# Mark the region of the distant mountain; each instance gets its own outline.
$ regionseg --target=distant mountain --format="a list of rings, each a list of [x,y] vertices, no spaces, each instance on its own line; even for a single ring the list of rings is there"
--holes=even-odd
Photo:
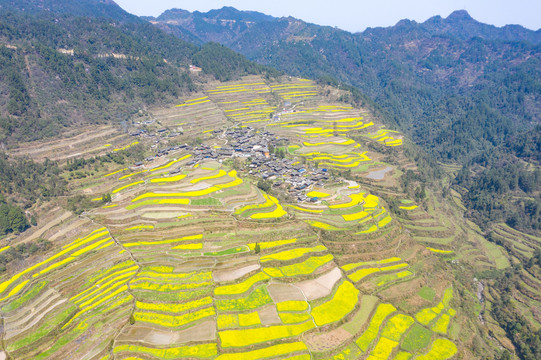
[[[452,36],[463,40],[467,40],[474,37],[478,37],[487,40],[516,41],[525,41],[534,44],[541,44],[541,31],[532,31],[521,26],[517,25],[508,25],[499,28],[495,26],[482,23],[477,21],[470,16],[466,10],[460,10],[452,13],[445,19],[438,16],[432,17],[423,23],[423,27],[433,35]]]
[[[85,0],[79,1],[51,0],[17,1],[0,0],[0,140],[0,144],[31,140],[59,134],[64,128],[77,124],[109,121],[116,122],[128,119],[131,115],[147,105],[168,104],[185,92],[194,91],[196,87],[188,70],[188,65],[193,64],[202,67],[204,73],[224,80],[247,74],[255,74],[265,71],[262,67],[218,44],[195,45],[181,40],[158,29],[147,22],[125,12],[112,1]]]
[[[259,63],[269,65],[294,75],[316,78],[332,77],[357,87],[382,108],[389,122],[393,123],[442,160],[464,160],[503,143],[510,134],[530,129],[541,121],[541,31],[532,31],[519,26],[506,26],[501,28],[481,23],[471,18],[466,11],[456,11],[445,19],[438,16],[421,23],[404,20],[389,28],[370,28],[361,33],[354,34],[330,27],[314,25],[294,18],[250,18],[254,22],[246,23],[249,14],[224,8],[206,13],[194,13],[178,10],[166,14],[167,22],[156,18],[152,22],[169,33],[177,34],[181,31],[204,42],[217,41]]]
[[[218,10],[212,10],[206,13],[196,11],[192,13],[188,11],[180,9],[175,9],[167,10],[157,18],[147,17],[144,18],[163,29],[185,40],[197,39],[198,42],[203,43],[211,41],[227,45],[248,30],[258,24],[275,20],[276,18],[258,12],[248,11],[240,11],[232,7],[224,7]]]
[[[9,9],[23,11],[27,14],[35,15],[42,13],[48,13],[58,15],[82,16],[91,17],[104,17],[126,22],[140,22],[143,20],[135,16],[130,14],[125,11],[112,0],[22,0],[0,0],[0,10],[5,10]]]

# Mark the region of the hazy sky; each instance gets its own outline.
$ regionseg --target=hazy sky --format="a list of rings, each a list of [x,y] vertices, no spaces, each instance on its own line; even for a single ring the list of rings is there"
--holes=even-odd
[[[203,12],[225,6],[232,6],[241,10],[254,10],[278,17],[285,16],[293,16],[300,19],[322,25],[330,25],[354,32],[363,30],[367,27],[391,26],[400,20],[406,18],[421,22],[436,14],[446,18],[453,10],[466,9],[472,17],[482,22],[502,26],[506,24],[519,24],[534,30],[541,28],[541,0],[379,0],[265,0],[232,0],[226,1],[202,0],[114,0],[128,12],[138,15],[158,16],[165,10],[173,8],[179,8],[193,11],[198,10]]]

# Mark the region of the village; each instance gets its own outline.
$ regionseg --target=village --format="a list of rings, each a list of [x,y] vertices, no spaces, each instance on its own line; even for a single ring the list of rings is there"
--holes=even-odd
[[[144,162],[138,162],[134,164],[134,168],[155,167],[150,164],[158,159],[168,155],[183,152],[190,152],[193,156],[185,166],[195,166],[205,160],[214,160],[221,163],[229,159],[244,159],[243,165],[238,170],[267,182],[275,188],[283,187],[288,190],[288,195],[294,198],[299,202],[318,202],[318,198],[305,196],[306,190],[315,185],[323,187],[325,182],[331,178],[328,169],[315,169],[300,161],[288,158],[285,155],[289,139],[285,137],[280,137],[268,131],[261,131],[249,126],[237,128],[213,130],[210,134],[220,140],[225,140],[226,145],[219,147],[205,144],[193,145],[183,144],[157,150],[154,156],[147,157]],[[156,149],[163,139],[179,136],[179,131],[172,132],[167,129],[160,129],[153,133],[141,130],[129,134],[133,137],[140,137],[154,139]],[[178,167],[169,171],[169,175],[176,175],[182,171],[182,167]],[[153,121],[146,121],[144,125],[150,125]]]

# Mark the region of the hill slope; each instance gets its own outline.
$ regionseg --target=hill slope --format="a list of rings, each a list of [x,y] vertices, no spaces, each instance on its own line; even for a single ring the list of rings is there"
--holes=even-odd
[[[227,49],[220,46],[206,45],[202,47],[180,40],[125,12],[112,1],[93,1],[71,2],[65,8],[62,0],[40,2],[1,2],[0,13],[3,19],[0,31],[0,56],[2,61],[0,103],[0,143],[11,145],[14,141],[31,140],[58,134],[71,125],[101,122],[111,122],[120,123],[150,104],[170,103],[181,94],[196,90],[187,65],[195,64],[203,68],[204,74],[226,79],[233,78],[240,75],[261,73],[264,69]],[[222,67],[211,66],[218,61]]]

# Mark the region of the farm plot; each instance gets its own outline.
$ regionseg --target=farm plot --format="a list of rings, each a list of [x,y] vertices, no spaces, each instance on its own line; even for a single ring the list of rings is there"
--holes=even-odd
[[[415,316],[418,322],[426,326],[431,326],[432,331],[445,335],[447,332],[451,318],[456,315],[456,311],[450,307],[450,303],[453,297],[453,288],[449,288],[445,290],[444,295],[440,303],[434,307],[421,310]]]
[[[309,258],[303,262],[284,266],[276,268],[272,267],[264,268],[264,272],[270,276],[274,278],[289,277],[293,277],[303,275],[308,275],[314,273],[317,269],[330,262],[335,258],[332,254],[328,254],[323,256],[314,256]]]
[[[314,97],[318,95],[317,85],[315,83],[308,81],[302,81],[302,82],[271,85],[272,92],[277,94],[283,99],[287,101],[294,102],[302,101],[302,100]]]
[[[348,281],[344,281],[338,288],[332,299],[329,301],[313,308],[311,314],[317,326],[323,326],[341,320],[351,312],[355,307],[359,300],[359,291],[354,287],[352,283]]]
[[[388,147],[392,147],[401,146],[403,143],[402,135],[401,137],[396,131],[381,129],[376,132],[365,136],[371,139],[381,143]]]
[[[358,282],[368,276],[372,274],[378,274],[392,272],[396,271],[401,270],[410,266],[405,262],[393,265],[388,265],[382,266],[386,263],[382,263],[378,264],[376,261],[376,265],[380,265],[377,267],[363,267],[364,266],[368,264],[362,263],[343,265],[342,269],[357,269],[353,272],[347,275],[353,282]],[[363,268],[358,269],[358,267],[362,267]]]
[[[294,205],[287,205],[295,212],[297,217],[303,220],[311,226],[329,231],[340,231],[351,230],[356,231],[356,235],[368,234],[379,230],[387,226],[391,223],[392,219],[385,207],[380,205],[380,199],[375,195],[364,193],[354,193],[342,198],[338,200],[332,198],[338,197],[319,190],[306,193],[309,197],[325,199],[332,199],[324,202],[318,206],[318,210],[304,208]]]
[[[1,284],[5,301],[10,301],[1,310],[10,314],[4,321],[4,337],[9,343],[7,349],[13,357],[24,359],[39,359],[49,357],[64,348],[71,348],[78,357],[90,350],[88,346],[74,347],[73,340],[80,336],[87,336],[95,346],[111,338],[119,328],[128,311],[133,299],[127,291],[126,284],[135,274],[138,269],[134,262],[118,254],[118,249],[105,228],[100,228],[65,245],[58,251],[36,264],[12,276]],[[107,316],[110,321],[110,327],[102,331],[101,338],[95,335],[103,316]],[[56,333],[62,334],[60,339],[52,335]],[[11,302],[12,297],[17,297],[16,302]],[[29,312],[30,308],[36,309]]]
[[[251,205],[247,205],[235,211],[235,213],[244,217],[248,217],[252,219],[273,219],[280,218],[288,214],[283,208],[283,207],[275,197],[262,193],[263,196],[266,201],[261,204]],[[268,211],[262,211],[264,210],[270,210]]]

